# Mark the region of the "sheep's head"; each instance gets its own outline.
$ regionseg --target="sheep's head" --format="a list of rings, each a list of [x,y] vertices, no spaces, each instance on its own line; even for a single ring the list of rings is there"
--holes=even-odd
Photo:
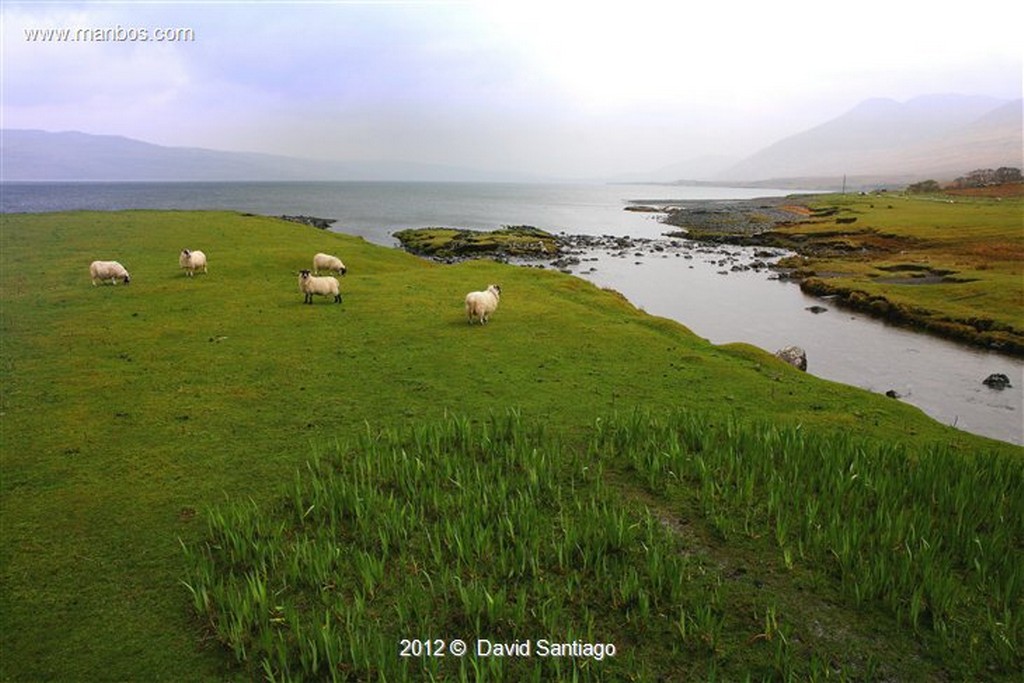
[[[309,270],[301,270],[299,273],[300,278],[304,280],[309,279],[311,275],[311,271]]]
[[[129,275],[126,270],[124,277],[123,278],[123,282],[125,285],[130,284],[130,275]]]
[[[491,291],[495,296],[500,298],[501,290],[500,286],[496,284],[490,284],[488,287],[488,291]]]

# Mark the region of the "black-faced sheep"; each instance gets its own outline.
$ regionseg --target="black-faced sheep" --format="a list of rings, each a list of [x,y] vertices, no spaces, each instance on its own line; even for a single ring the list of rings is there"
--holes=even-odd
[[[130,276],[127,270],[117,261],[93,261],[90,265],[90,272],[93,286],[96,286],[97,281],[103,281],[110,280],[112,284],[116,285],[118,280],[123,281],[126,285],[130,283]]]
[[[339,284],[336,278],[329,276],[318,277],[312,276],[309,270],[302,270],[299,274],[299,288],[304,294],[304,303],[312,304],[313,294],[325,296],[333,295],[335,303],[342,303]]]
[[[179,262],[180,268],[185,269],[188,276],[192,277],[196,270],[201,268],[203,273],[207,273],[207,259],[205,253],[199,250],[195,250],[183,249],[179,256]]]
[[[319,274],[320,270],[326,270],[335,272],[341,275],[346,275],[347,269],[341,260],[335,256],[323,253],[318,253],[314,256],[313,263],[313,272]]]
[[[501,292],[500,286],[496,284],[492,284],[484,291],[471,292],[465,296],[465,309],[469,324],[477,320],[482,324],[486,323],[491,315],[494,313],[498,306]]]

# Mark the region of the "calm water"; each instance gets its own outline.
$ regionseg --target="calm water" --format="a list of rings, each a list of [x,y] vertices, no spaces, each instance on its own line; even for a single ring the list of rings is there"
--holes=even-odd
[[[715,344],[743,341],[773,352],[791,344],[804,348],[808,359],[808,373],[881,393],[892,390],[939,421],[969,431],[1020,444],[1024,442],[1022,418],[1024,362],[985,350],[978,350],[897,327],[835,307],[829,301],[804,295],[796,284],[769,279],[769,272],[731,271],[732,265],[752,262],[751,250],[733,247],[709,249],[685,243],[683,249],[658,252],[646,248],[640,257],[634,249],[624,256],[601,250],[572,270],[599,285],[616,289],[649,313],[677,320]],[[998,391],[982,384],[982,380],[996,371],[1010,377],[1013,388]],[[815,304],[828,310],[817,314],[806,310]]]
[[[626,254],[598,250],[572,270],[579,276],[618,290],[649,313],[675,319],[714,343],[744,341],[772,351],[793,343],[806,349],[812,374],[879,392],[892,390],[939,421],[1013,443],[1024,443],[1024,362],[896,328],[803,295],[795,284],[769,280],[768,272],[732,271],[730,266],[751,261],[749,249],[730,247],[713,250],[684,242],[677,248],[631,250]],[[337,219],[334,230],[362,236],[375,244],[394,245],[393,232],[407,227],[446,226],[493,230],[504,225],[529,224],[554,232],[657,238],[666,228],[651,214],[623,211],[628,200],[732,199],[784,195],[790,191],[631,185],[415,183],[171,183],[167,184],[21,183],[0,185],[0,211],[29,212],[81,209],[112,210],[131,208],[190,209],[230,209],[268,215],[301,214]],[[997,392],[980,382],[995,371],[1009,375],[1014,388]],[[830,309],[816,315],[805,309],[817,303]]]
[[[786,195],[792,191],[627,185],[334,182],[315,183],[3,183],[0,205],[1,212],[33,212],[77,209],[110,210],[137,208],[172,209],[229,209],[267,215],[298,214],[337,219],[333,229],[389,246],[398,244],[390,235],[397,230],[430,226],[494,229],[507,225],[532,225],[551,231],[578,234],[611,234],[656,237],[665,229],[648,214],[623,211],[627,199],[723,199]]]

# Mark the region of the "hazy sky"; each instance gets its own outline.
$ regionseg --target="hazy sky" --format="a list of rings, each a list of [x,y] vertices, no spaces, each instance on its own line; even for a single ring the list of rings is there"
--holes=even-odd
[[[998,1],[973,5],[865,0],[843,4],[817,1],[708,2],[695,9],[684,2],[574,2],[519,0],[484,2],[3,2],[2,126],[123,135],[161,144],[351,160],[404,160],[577,177],[650,170],[704,155],[741,156],[839,115],[868,97],[907,99],[924,94],[953,93],[1021,98],[1023,3]],[[32,29],[123,29],[122,33],[173,27],[192,29],[194,41],[50,42],[28,39]]]

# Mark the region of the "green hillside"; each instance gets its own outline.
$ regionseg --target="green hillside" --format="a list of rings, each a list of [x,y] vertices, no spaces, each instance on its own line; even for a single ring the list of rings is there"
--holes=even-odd
[[[272,219],[231,213],[126,211],[3,216],[0,256],[2,410],[0,678],[6,681],[209,680],[325,676],[322,662],[309,667],[298,629],[327,621],[319,636],[343,658],[331,671],[340,678],[417,677],[421,669],[380,648],[400,625],[430,623],[432,613],[466,637],[542,638],[515,630],[515,610],[487,615],[489,588],[502,583],[521,591],[526,628],[551,627],[617,639],[620,652],[609,661],[576,661],[591,679],[641,676],[631,662],[658,662],[650,675],[740,678],[881,674],[895,678],[1004,677],[1024,665],[1021,448],[945,428],[906,404],[806,375],[747,345],[712,346],[675,322],[646,315],[618,296],[572,276],[482,261],[443,266],[354,238]],[[514,531],[541,523],[576,540],[584,557],[610,558],[593,572],[547,557],[532,575],[489,544],[463,556],[423,538],[448,535],[459,511],[520,489],[541,518],[494,507]],[[321,500],[373,500],[381,490],[408,504],[409,516],[344,523],[311,545],[367,564],[368,580],[341,559],[334,564],[341,604],[295,587],[282,567],[258,555],[269,548],[295,557],[305,518],[294,513],[321,486]],[[801,456],[772,466],[824,472],[856,464],[879,497],[904,476],[916,482],[893,508],[808,477],[745,479],[726,463],[730,453],[766,461],[791,451]],[[903,549],[875,544],[871,532],[842,536],[846,509],[915,511],[890,525],[934,523],[935,535],[906,530]],[[339,306],[322,297],[304,306],[296,275],[320,251],[337,254],[348,265]],[[205,576],[227,596],[255,565],[285,604],[221,603],[207,611],[195,595]],[[425,509],[403,467],[358,470],[359,463],[398,458],[403,449],[436,464],[421,490],[453,499]],[[551,663],[466,660],[434,665],[439,676],[474,678],[472,662],[519,679],[552,675]],[[466,325],[462,297],[493,282],[502,285],[502,304],[487,326]],[[559,616],[541,617],[542,576],[569,591],[577,580],[598,581],[593,598],[559,602]],[[352,534],[396,522],[420,529],[395,555]],[[130,286],[91,286],[87,267],[93,259],[118,260],[132,273]],[[434,566],[440,592],[414,608],[403,598],[424,588],[401,578],[401,567]],[[184,247],[206,251],[210,273],[189,279],[178,269],[177,254]],[[816,503],[832,511],[833,537],[795,529]],[[917,565],[876,559],[890,554],[918,557],[922,539],[937,557],[922,576]],[[357,594],[371,602],[346,638],[339,605],[354,603]],[[615,597],[606,584],[652,562],[651,548],[662,558]],[[450,482],[468,478],[481,457],[474,496],[453,496]],[[901,580],[850,581],[873,567],[891,567]],[[962,504],[974,484],[995,502],[981,510]],[[262,604],[261,617],[239,621],[236,641],[225,624]],[[684,585],[660,583],[666,568],[685,569]],[[240,540],[246,556],[220,556],[229,536]],[[260,655],[260,642],[281,648],[281,657]],[[601,533],[585,531],[593,519],[609,520]],[[503,576],[483,571],[484,562],[507,567]],[[487,460],[504,452],[509,468]],[[782,494],[795,508],[769,502]]]

